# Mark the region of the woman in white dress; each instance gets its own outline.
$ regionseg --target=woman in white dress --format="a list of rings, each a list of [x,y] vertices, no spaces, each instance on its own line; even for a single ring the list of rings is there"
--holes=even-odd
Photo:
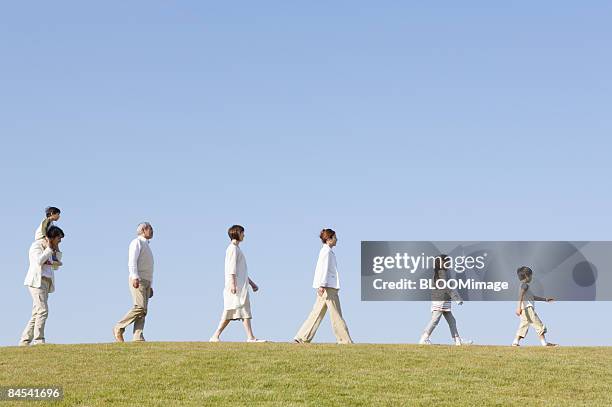
[[[248,287],[250,285],[254,293],[258,291],[258,287],[248,276],[246,260],[244,255],[238,245],[244,240],[244,227],[237,225],[233,225],[228,231],[231,242],[226,251],[225,266],[224,309],[218,328],[214,334],[210,339],[210,342],[220,342],[220,336],[231,320],[242,320],[244,325],[247,336],[247,342],[265,342],[264,340],[258,339],[254,336],[251,325],[252,316],[251,312]]]

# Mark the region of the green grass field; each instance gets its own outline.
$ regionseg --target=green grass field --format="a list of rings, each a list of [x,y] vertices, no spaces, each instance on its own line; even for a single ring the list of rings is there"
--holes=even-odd
[[[0,401],[0,406],[49,405],[87,406],[128,405],[157,406],[284,406],[301,405],[324,406],[490,406],[574,406],[583,405],[612,406],[612,348],[555,348],[525,347],[521,348],[473,346],[468,347],[364,344],[344,346],[328,344],[294,345],[290,344],[204,343],[171,343],[151,342],[135,344],[46,345],[26,348],[10,347],[0,348],[0,386],[64,386],[65,397],[62,402]]]

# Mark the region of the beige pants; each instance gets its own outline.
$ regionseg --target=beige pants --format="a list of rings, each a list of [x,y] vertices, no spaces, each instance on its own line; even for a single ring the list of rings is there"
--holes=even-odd
[[[133,301],[134,304],[131,310],[116,324],[115,328],[123,332],[127,326],[133,323],[133,340],[137,341],[144,340],[143,333],[145,322],[145,317],[147,313],[148,302],[151,291],[151,284],[149,280],[140,279],[140,283],[138,288],[134,288],[130,279],[129,286]]]
[[[26,345],[32,343],[45,343],[45,338],[44,331],[46,322],[48,315],[48,298],[51,281],[49,278],[43,277],[41,280],[41,288],[28,287],[33,300],[32,315],[23,332],[20,340],[21,344]]]
[[[310,314],[294,338],[300,342],[311,342],[314,337],[319,326],[329,307],[332,327],[338,343],[342,344],[353,343],[346,324],[343,318],[338,295],[338,289],[330,288],[326,288],[322,295],[317,294],[317,298],[313,308]]]
[[[547,329],[543,323],[538,316],[533,307],[530,306],[523,309],[521,314],[519,328],[518,328],[516,336],[521,338],[525,337],[528,331],[530,325],[532,325],[536,331],[537,335],[539,336],[546,333]]]

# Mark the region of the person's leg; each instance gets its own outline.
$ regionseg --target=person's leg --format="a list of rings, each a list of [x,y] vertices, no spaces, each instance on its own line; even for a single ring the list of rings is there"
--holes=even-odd
[[[143,301],[142,306],[144,310],[141,316],[137,317],[134,321],[133,326],[133,341],[144,341],[143,330],[144,330],[145,320],[147,314],[148,308],[148,302],[150,294],[151,285],[150,281],[146,280],[141,280],[142,293]]]
[[[540,319],[538,315],[535,310],[531,307],[529,307],[528,319],[530,324],[534,327],[542,345],[545,346],[555,346],[557,345],[546,341],[545,335],[547,331],[546,327]]]
[[[423,344],[427,344],[431,335],[433,331],[436,327],[437,326],[442,315],[442,311],[432,311],[432,315],[430,321],[424,330],[419,343]]]
[[[225,319],[221,319],[217,329],[211,338],[211,341],[215,342],[219,341],[220,336],[223,331],[228,325],[231,320]]]
[[[24,330],[22,333],[19,344],[22,346],[29,345],[32,341],[34,337],[34,329],[37,316],[40,307],[41,297],[40,288],[28,287],[31,296],[33,301],[32,312],[31,317],[26,325]]]
[[[251,323],[251,319],[247,318],[245,318],[244,320],[243,318],[243,323],[247,337],[247,339],[252,340],[256,339],[253,333]]]
[[[145,299],[144,301],[145,294],[144,289],[141,284],[138,289],[133,287],[130,281],[129,286],[130,292],[132,296],[133,302],[133,306],[119,322],[115,326],[115,330],[120,332],[122,334],[127,326],[131,325],[136,320],[141,317],[146,313],[145,308]]]
[[[447,312],[443,312],[443,317],[444,316],[449,326],[450,331],[452,339],[456,339],[460,337],[457,328],[456,324],[456,320],[453,315],[451,311],[445,311]]]
[[[45,344],[45,335],[44,331],[46,322],[48,315],[48,292],[50,285],[49,280],[43,278],[41,284],[41,288],[37,292],[38,299],[37,310],[35,318],[34,333],[32,343],[35,344]]]
[[[326,312],[327,308],[325,300],[326,292],[319,296],[317,292],[316,301],[311,312],[299,330],[295,337],[295,341],[300,342],[311,342],[315,335]]]
[[[343,318],[337,289],[327,288],[326,304],[330,311],[330,317],[333,331],[336,337],[337,343],[342,344],[349,344],[353,343],[348,330],[345,320]]]
[[[519,327],[516,333],[515,338],[512,344],[514,346],[519,346],[520,344],[520,340],[524,338],[527,335],[529,326],[529,321],[526,315],[526,310],[532,307],[529,307],[524,310],[521,312]]]
[[[456,321],[454,316],[451,311],[443,312],[443,314],[449,326],[450,331],[451,333],[451,337],[455,340],[455,345],[459,346],[464,345],[471,345],[474,341],[464,341],[460,336],[457,327]]]

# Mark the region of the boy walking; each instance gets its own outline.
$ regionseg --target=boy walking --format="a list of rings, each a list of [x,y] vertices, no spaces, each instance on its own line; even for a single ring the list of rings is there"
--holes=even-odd
[[[555,298],[549,298],[536,296],[531,292],[529,284],[532,280],[533,272],[529,267],[523,266],[517,269],[517,274],[521,283],[519,291],[519,298],[516,311],[516,315],[520,317],[520,323],[514,340],[511,346],[520,346],[520,340],[526,336],[530,325],[532,325],[540,339],[542,346],[554,347],[559,345],[547,342],[545,336],[547,329],[535,311],[535,301],[553,302]]]

